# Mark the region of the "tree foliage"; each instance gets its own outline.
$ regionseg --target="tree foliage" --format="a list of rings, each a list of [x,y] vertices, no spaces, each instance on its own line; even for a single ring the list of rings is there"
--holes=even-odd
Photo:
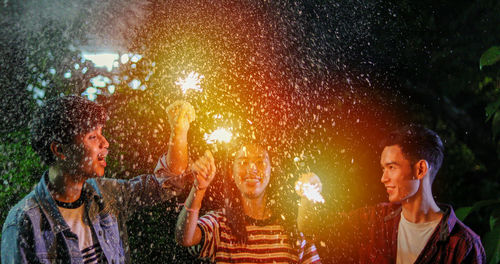
[[[445,161],[434,185],[434,191],[439,200],[462,208],[456,212],[483,238],[491,264],[498,260],[497,203],[480,202],[498,199],[500,164],[498,160],[500,153],[500,106],[499,67],[500,3],[494,0],[464,1],[317,1],[220,1],[209,3],[181,3],[177,1],[112,1],[80,1],[74,9],[68,1],[4,1],[0,21],[0,86],[1,132],[0,159],[2,183],[0,191],[1,224],[10,206],[28,193],[43,169],[29,146],[28,123],[37,107],[46,99],[63,94],[80,94],[92,85],[90,79],[99,75],[109,78],[116,89],[111,94],[107,87],[101,87],[96,100],[106,106],[111,116],[105,134],[111,144],[107,172],[109,177],[128,178],[151,171],[158,156],[166,150],[169,128],[164,112],[166,105],[182,97],[174,85],[176,78],[186,69],[215,72],[204,80],[207,92],[189,98],[199,111],[198,124],[209,124],[215,109],[226,110],[245,121],[249,120],[273,142],[288,150],[275,153],[285,160],[292,160],[295,154],[312,169],[322,170],[325,180],[326,198],[336,204],[345,203],[344,209],[385,200],[378,178],[378,139],[390,129],[411,122],[419,122],[438,132],[446,143]],[[176,214],[174,201],[159,208],[138,213],[130,223],[132,254],[135,262],[187,262],[190,258],[175,245],[172,234]],[[120,64],[120,70],[108,72],[82,59],[80,48],[98,36],[143,57],[139,61]],[[194,124],[190,136],[192,158],[208,146],[200,139],[211,127]],[[284,162],[284,182],[294,182],[289,175],[298,164]],[[131,89],[131,80],[138,80],[144,89]],[[290,138],[303,142],[305,146],[290,146]]]

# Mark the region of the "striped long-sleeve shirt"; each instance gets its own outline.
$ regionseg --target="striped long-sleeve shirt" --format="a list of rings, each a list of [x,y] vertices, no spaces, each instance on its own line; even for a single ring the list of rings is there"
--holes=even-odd
[[[237,242],[236,238],[232,235],[225,216],[221,210],[209,212],[198,220],[198,225],[202,231],[203,237],[202,242],[194,246],[189,249],[190,253],[202,259],[207,259],[217,263],[320,263],[320,259],[314,244],[306,242],[301,236],[296,247],[292,247],[292,242],[282,226],[273,218],[265,220],[258,220],[252,219],[248,221],[246,227],[248,235],[248,241],[244,244]]]

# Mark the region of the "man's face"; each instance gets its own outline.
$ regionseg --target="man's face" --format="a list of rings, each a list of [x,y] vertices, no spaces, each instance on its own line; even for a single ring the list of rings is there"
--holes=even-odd
[[[75,142],[68,161],[72,163],[71,167],[73,168],[75,174],[88,178],[97,177],[102,177],[104,174],[106,165],[106,158],[108,151],[109,143],[102,134],[102,126],[98,126],[97,128],[85,134],[82,134],[75,137]]]
[[[262,196],[269,182],[271,169],[268,153],[259,147],[254,145],[243,146],[237,153],[233,165],[233,178],[237,187],[243,196],[252,199],[258,198]]]
[[[401,202],[410,198],[418,191],[419,185],[420,183],[415,174],[415,172],[410,161],[406,158],[398,145],[386,146],[382,153],[380,162],[383,170],[383,174],[381,178],[381,181],[385,186],[388,196],[390,202]]]

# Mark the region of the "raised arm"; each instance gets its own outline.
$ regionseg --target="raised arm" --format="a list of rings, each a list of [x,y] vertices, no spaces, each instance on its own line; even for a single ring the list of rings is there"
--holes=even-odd
[[[166,108],[166,109],[171,130],[168,146],[168,152],[160,158],[155,169],[155,173],[162,169],[167,168],[172,174],[179,175],[185,171],[188,165],[188,149],[187,136],[190,125],[191,122],[195,120],[195,112],[193,106],[187,102],[183,101],[176,101]]]
[[[307,236],[310,236],[319,233],[321,227],[314,223],[314,219],[317,219],[317,211],[313,202],[306,197],[302,188],[297,188],[298,183],[307,183],[318,187],[320,193],[322,188],[322,184],[320,178],[314,173],[310,172],[301,175],[296,185],[296,190],[297,194],[301,197],[300,204],[298,209],[297,226],[299,231],[303,233]]]
[[[203,235],[197,224],[199,216],[199,212],[205,192],[215,175],[216,169],[213,157],[210,151],[206,151],[204,155],[191,166],[191,170],[195,176],[194,184],[187,199],[186,200],[177,220],[175,236],[178,243],[184,246],[190,246],[199,244]]]

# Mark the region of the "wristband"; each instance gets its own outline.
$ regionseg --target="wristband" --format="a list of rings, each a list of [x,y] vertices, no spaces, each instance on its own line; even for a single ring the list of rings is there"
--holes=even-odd
[[[193,185],[197,191],[204,190],[205,190],[209,187],[202,188],[199,188],[199,186],[194,184]]]
[[[199,209],[191,209],[187,207],[186,207],[185,203],[180,204],[178,205],[182,205],[186,211],[191,212],[199,212]]]

